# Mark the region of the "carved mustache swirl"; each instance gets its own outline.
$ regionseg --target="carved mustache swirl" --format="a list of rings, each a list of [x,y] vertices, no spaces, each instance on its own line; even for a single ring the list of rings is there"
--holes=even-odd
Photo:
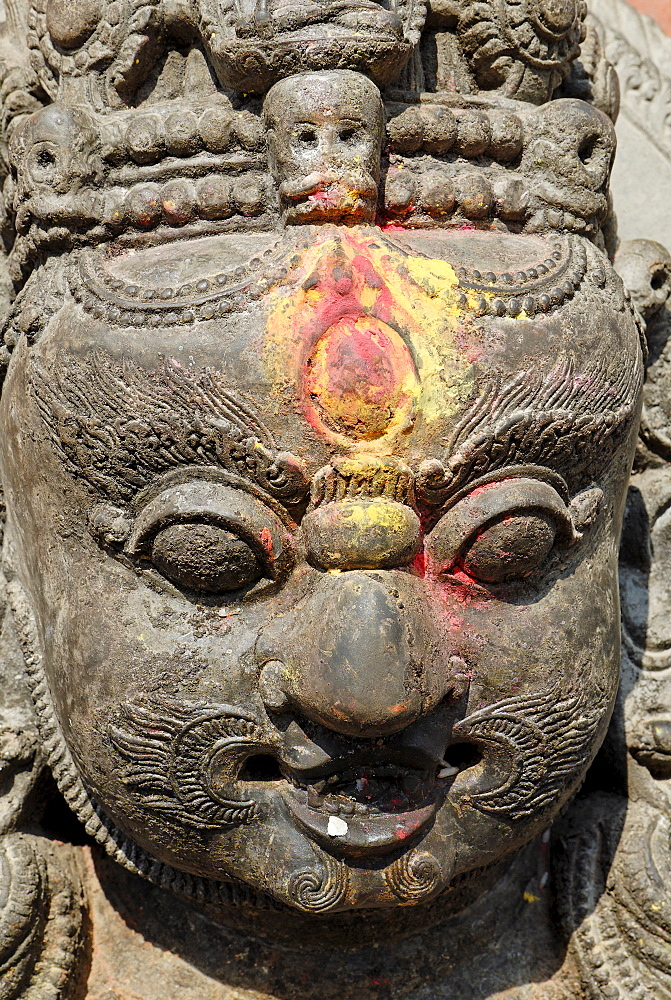
[[[110,740],[122,764],[119,776],[128,789],[144,798],[145,806],[168,820],[199,829],[218,829],[248,824],[260,818],[259,802],[241,796],[238,776],[246,759],[262,752],[280,756],[272,737],[251,714],[230,705],[186,702],[165,695],[123,704],[109,729]],[[566,695],[554,690],[509,697],[472,713],[453,727],[452,740],[466,740],[485,751],[486,771],[474,769],[472,788],[463,798],[480,811],[516,820],[533,815],[559,800],[573,785],[577,774],[587,766],[608,720],[612,697],[607,691]],[[497,776],[494,784],[482,786],[492,772]]]
[[[453,736],[473,743],[482,749],[500,773],[500,779],[492,787],[473,791],[466,799],[478,810],[516,820],[533,815],[558,800],[574,786],[577,775],[586,768],[599,744],[599,733],[605,732],[614,697],[611,691],[599,688],[596,692],[585,692],[569,695],[556,690],[535,694],[513,696],[475,712],[454,726]]]
[[[200,829],[210,829],[249,824],[258,817],[258,803],[252,799],[235,797],[236,777],[243,763],[250,755],[272,749],[265,733],[250,714],[232,706],[184,702],[168,698],[154,698],[122,705],[116,721],[108,728],[111,742],[124,764],[121,774],[125,785],[146,798],[148,806],[168,819]]]

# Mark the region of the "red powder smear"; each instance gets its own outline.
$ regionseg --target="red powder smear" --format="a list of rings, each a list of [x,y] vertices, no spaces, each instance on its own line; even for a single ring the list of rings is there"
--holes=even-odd
[[[365,311],[361,303],[358,289],[367,284],[371,287],[380,288],[382,295],[390,296],[381,277],[374,270],[370,262],[361,255],[352,260],[350,274],[343,275],[341,267],[336,266],[322,274],[319,284],[319,301],[310,301],[309,318],[301,333],[309,349],[322,334],[345,315],[355,319],[365,315]],[[378,298],[375,308],[378,315],[378,304],[382,299]]]
[[[410,568],[418,575],[424,578],[428,592],[436,598],[436,603],[440,605],[443,617],[450,622],[451,629],[457,631],[461,629],[464,623],[463,617],[455,612],[453,606],[454,602],[460,605],[471,604],[473,596],[472,591],[474,580],[464,572],[453,568],[450,572],[452,579],[448,580],[441,579],[433,567],[429,567],[426,555],[423,550],[414,558]]]
[[[454,566],[449,569],[449,578],[444,578],[431,572],[427,573],[425,580],[427,592],[433,599],[434,604],[443,608],[443,616],[452,623],[452,628],[463,626],[465,620],[457,613],[457,608],[484,609],[488,607],[490,597],[460,566]]]
[[[419,575],[424,576],[426,571],[426,554],[422,551],[417,554],[410,567]]]
[[[271,559],[274,557],[273,550],[273,543],[270,530],[265,526],[260,533],[259,539],[266,552]]]
[[[371,317],[357,321],[352,316],[344,316],[322,337],[305,367],[304,394],[316,403],[327,424],[337,431],[357,439],[370,439],[382,435],[399,412],[407,411],[413,402],[408,390],[416,381],[414,362],[404,342],[393,329]]]
[[[457,565],[451,569],[451,575],[459,582],[468,585],[473,583],[473,579],[461,566]]]
[[[403,824],[399,824],[394,830],[394,835],[395,839],[402,841],[413,835],[421,824],[422,820],[413,821],[407,820]]]
[[[466,224],[459,227],[459,230],[465,232],[472,232],[477,231],[476,227],[472,225],[466,225]]]
[[[369,287],[382,289],[384,287],[384,282],[373,266],[371,261],[366,257],[358,253],[352,260],[352,267],[363,277],[364,281]]]
[[[492,482],[483,484],[475,488],[469,493],[469,497],[475,497],[490,489],[498,487],[502,482],[511,481],[513,477],[506,477]]]
[[[300,330],[300,335],[308,352],[312,349],[318,339],[345,315],[355,319],[373,312],[380,321],[389,323],[392,315],[397,313],[398,306],[382,275],[378,273],[368,256],[366,241],[358,240],[349,233],[345,238],[356,253],[352,259],[320,271],[319,278],[311,283],[311,288],[318,288],[318,294],[310,299]],[[364,287],[375,289],[377,293],[373,307],[364,309],[360,297]]]

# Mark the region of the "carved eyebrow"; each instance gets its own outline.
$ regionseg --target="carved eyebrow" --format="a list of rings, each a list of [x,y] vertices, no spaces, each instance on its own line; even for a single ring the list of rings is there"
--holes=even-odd
[[[418,499],[431,505],[442,504],[457,496],[471,483],[490,473],[515,466],[533,465],[554,471],[563,477],[571,493],[577,492],[586,480],[595,480],[610,463],[632,425],[642,387],[643,365],[625,357],[611,370],[602,358],[578,373],[573,358],[561,357],[549,373],[527,370],[506,379],[499,375],[492,376],[484,384],[478,397],[455,428],[446,445],[444,462],[426,462],[420,469],[416,483]]]
[[[179,466],[214,466],[248,482],[287,506],[302,501],[310,486],[298,458],[278,450],[270,433],[247,400],[227,389],[214,371],[192,372],[165,358],[160,368],[149,372],[127,357],[116,365],[107,353],[99,351],[86,361],[59,354],[53,367],[48,371],[33,361],[30,371],[31,390],[52,441],[68,468],[106,498],[127,504],[141,491],[155,482],[162,474]]]
[[[297,458],[278,451],[271,434],[246,400],[227,389],[213,371],[192,372],[166,359],[158,370],[148,371],[127,357],[118,365],[102,350],[85,361],[60,354],[53,369],[47,371],[34,362],[31,367],[31,389],[53,442],[68,467],[107,499],[128,503],[166,472],[181,466],[217,467],[249,482],[286,506],[304,501],[310,485]],[[447,442],[443,462],[423,462],[414,481],[419,504],[442,505],[458,497],[469,485],[489,474],[515,466],[534,465],[562,474],[571,492],[577,492],[584,480],[594,480],[609,463],[632,425],[642,384],[642,367],[624,358],[612,371],[600,360],[579,373],[571,358],[561,358],[548,374],[524,370],[506,380],[498,374],[489,378]]]

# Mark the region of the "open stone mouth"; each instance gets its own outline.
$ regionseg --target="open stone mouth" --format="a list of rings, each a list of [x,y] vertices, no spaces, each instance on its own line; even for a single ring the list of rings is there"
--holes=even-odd
[[[448,746],[443,759],[437,760],[423,751],[387,751],[386,757],[379,753],[373,760],[369,752],[331,760],[327,763],[310,769],[294,768],[271,752],[247,757],[237,776],[238,781],[273,787],[280,793],[293,820],[308,836],[331,850],[358,856],[388,853],[400,848],[427,828],[441,806],[455,778],[460,772],[477,764],[483,758],[480,750],[472,744],[457,743]]]
[[[292,787],[293,794],[311,809],[345,817],[370,815],[377,813],[402,813],[411,811],[427,805],[435,799],[437,787],[435,775],[393,764],[373,764],[346,768],[321,779],[310,781],[302,780],[293,772],[287,770],[283,772]],[[451,774],[449,768],[443,766],[444,778],[457,773],[455,768]]]
[[[439,809],[455,777],[463,767],[475,762],[471,759],[457,762],[428,760],[401,763],[393,760],[360,760],[332,761],[327,767],[301,772],[281,764],[280,769],[283,782],[283,798],[294,820],[313,839],[332,850],[357,856],[389,853],[400,848],[427,828]]]

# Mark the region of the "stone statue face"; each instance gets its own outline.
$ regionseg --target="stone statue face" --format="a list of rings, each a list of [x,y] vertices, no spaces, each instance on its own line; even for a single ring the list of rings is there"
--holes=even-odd
[[[377,204],[381,146],[384,129],[384,113],[378,89],[367,78],[350,71],[301,75],[279,82],[270,91],[264,105],[272,171],[278,182],[278,191],[285,221],[294,224],[327,220],[344,223],[374,221]]]
[[[15,349],[2,397],[2,474],[7,494],[9,551],[15,589],[23,590],[36,627],[17,614],[26,649],[46,675],[60,731],[89,794],[116,828],[155,860],[215,881],[234,878],[295,908],[316,912],[421,903],[487,869],[546,828],[580,781],[607,727],[620,669],[616,561],[618,534],[637,414],[641,363],[636,329],[618,281],[599,251],[577,238],[468,232],[415,233],[326,225],[291,228],[277,234],[221,235],[111,254],[104,248],[62,259],[34,274],[22,299],[27,318],[46,307],[50,317]],[[510,283],[551,281],[572,289],[548,313],[499,315]],[[275,157],[308,170],[288,140],[276,139]],[[320,138],[337,117],[311,121]]]
[[[620,694],[626,742],[629,754],[663,784],[671,773],[671,720],[668,713],[671,658],[671,625],[669,621],[671,550],[671,520],[669,513],[671,486],[668,468],[669,454],[669,359],[670,355],[668,299],[671,286],[671,255],[659,244],[644,240],[622,242],[617,255],[615,266],[631,291],[632,297],[647,325],[648,357],[636,467],[630,481],[620,555],[620,581],[622,616],[623,658]]]

